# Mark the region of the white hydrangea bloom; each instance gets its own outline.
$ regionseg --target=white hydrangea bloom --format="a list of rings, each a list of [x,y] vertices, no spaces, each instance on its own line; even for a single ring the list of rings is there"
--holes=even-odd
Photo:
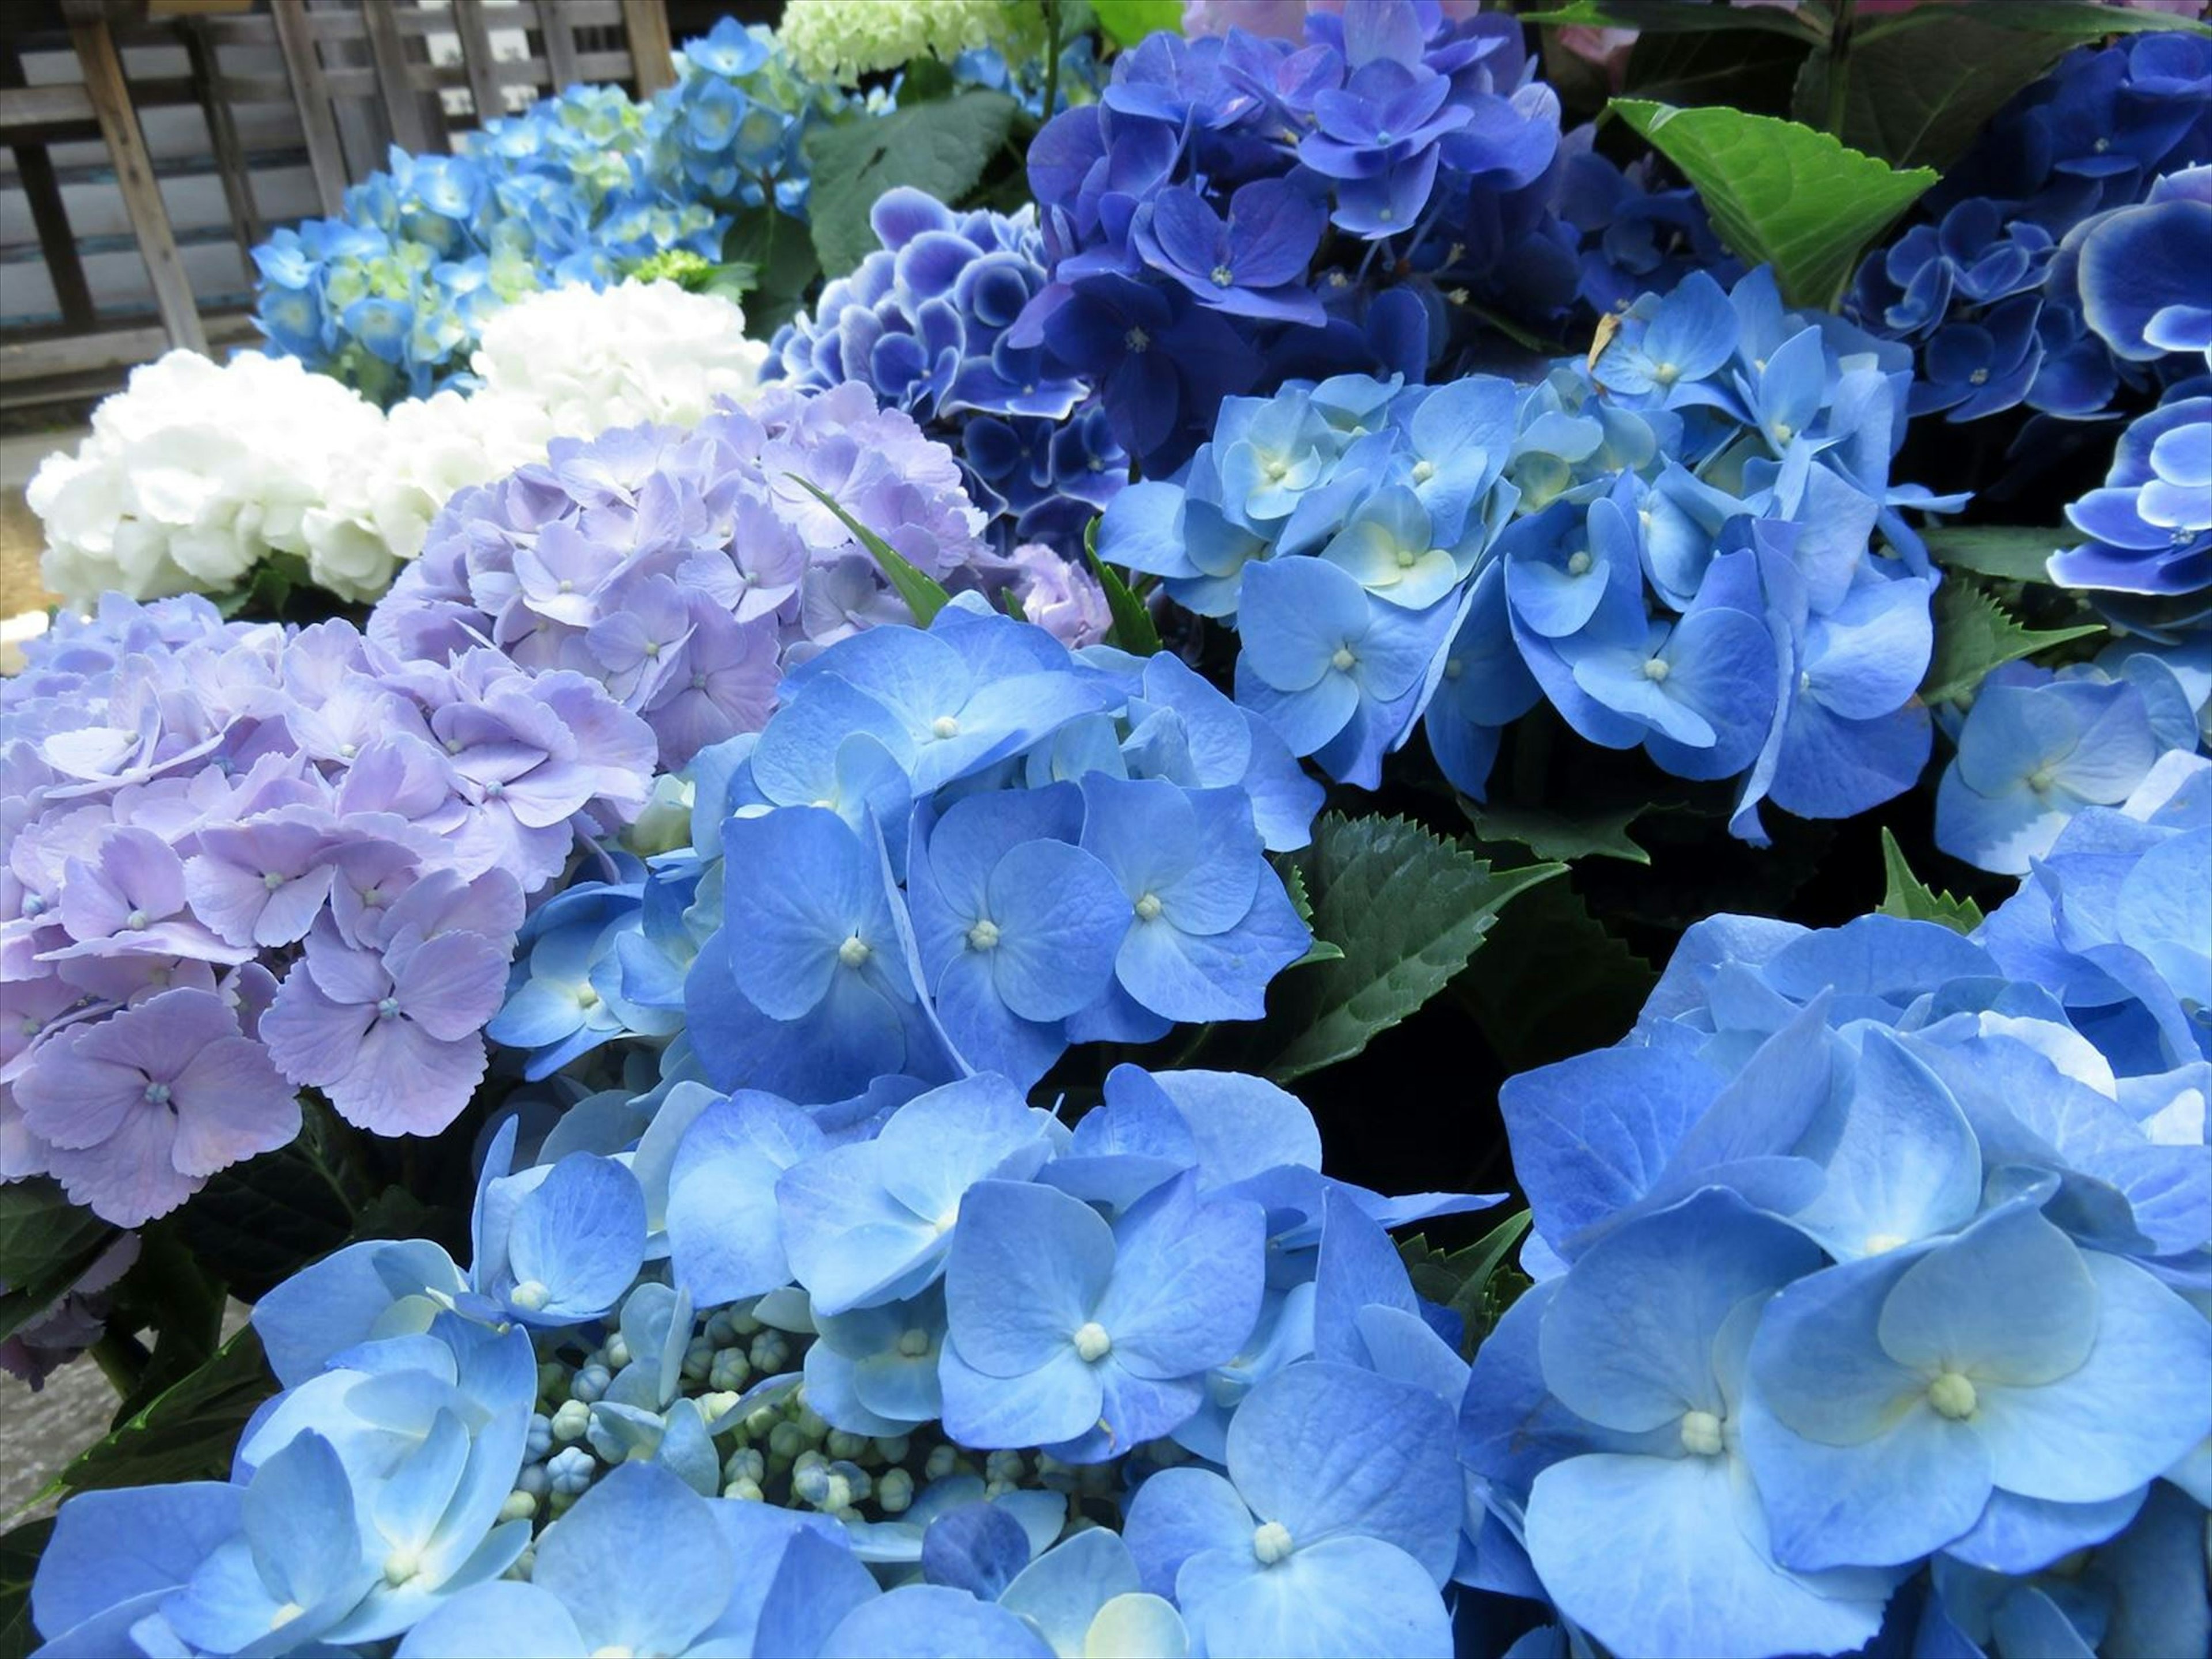
[[[649,422],[696,425],[726,395],[745,400],[757,388],[767,347],[745,337],[743,309],[720,297],[690,292],[672,283],[627,282],[603,290],[573,285],[530,295],[495,314],[486,325],[471,365],[487,391],[525,401],[544,411],[555,435],[588,438],[613,428]]]
[[[304,529],[311,580],[346,599],[373,600],[388,587],[400,563],[419,556],[430,524],[453,495],[468,486],[492,481],[544,456],[553,429],[546,413],[528,399],[488,391],[471,396],[450,391],[394,405],[370,449],[333,473],[325,502],[305,514]]]
[[[125,392],[104,401],[94,413],[92,434],[74,454],[57,453],[44,462],[27,489],[27,503],[44,523],[47,542],[40,568],[46,586],[71,602],[85,605],[111,588],[136,599],[234,586],[270,551],[305,552],[304,515],[324,501],[334,471],[374,444],[383,420],[378,410],[334,380],[308,373],[295,360],[245,353],[223,364],[179,349],[132,372]]]
[[[296,360],[244,354],[225,365],[180,350],[133,372],[126,391],[98,407],[92,436],[75,454],[56,453],[43,464],[27,492],[49,540],[41,568],[47,586],[76,605],[112,589],[137,599],[234,588],[270,550],[303,555],[313,582],[349,601],[371,601],[386,591],[401,563],[419,556],[430,523],[454,493],[544,459],[554,437],[592,438],[611,428],[648,422],[695,425],[724,397],[750,398],[767,348],[746,337],[740,307],[666,283],[631,283],[599,291],[581,284],[532,294],[498,314],[485,330],[473,367],[483,385],[471,395],[451,390],[380,411],[336,380],[305,371]]]

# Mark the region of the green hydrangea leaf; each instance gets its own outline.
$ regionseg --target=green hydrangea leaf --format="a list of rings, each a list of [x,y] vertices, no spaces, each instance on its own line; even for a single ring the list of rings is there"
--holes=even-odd
[[[992,159],[1006,143],[1019,106],[1001,92],[975,88],[939,100],[816,128],[803,141],[811,171],[810,211],[812,242],[826,276],[844,276],[879,246],[868,218],[873,204],[888,189],[911,185],[948,204],[957,204],[977,186]]]
[[[1878,909],[1880,914],[1908,920],[1935,921],[1962,933],[1971,933],[1984,920],[1983,912],[1973,900],[1936,892],[1921,882],[1912,872],[1892,831],[1885,825],[1881,830],[1886,881],[1885,896]]]
[[[1794,122],[1720,107],[1684,109],[1648,100],[1615,99],[1607,106],[1671,160],[1698,191],[1718,234],[1732,250],[1750,263],[1771,264],[1784,295],[1794,304],[1829,307],[1844,290],[1863,250],[1938,178],[1930,167],[1899,172],[1823,133]]]

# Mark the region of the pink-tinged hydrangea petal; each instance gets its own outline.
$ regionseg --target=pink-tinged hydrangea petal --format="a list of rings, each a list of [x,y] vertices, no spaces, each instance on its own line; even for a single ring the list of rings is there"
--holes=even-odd
[[[374,1003],[337,1003],[321,992],[303,964],[295,966],[280,988],[274,1002],[260,1019],[259,1032],[273,1061],[285,1076],[298,1085],[327,1088],[345,1076],[354,1065],[365,1034],[377,1018]]]
[[[333,1105],[349,1121],[381,1134],[431,1134],[447,1127],[465,1106],[485,1069],[488,1056],[482,1038],[474,1035],[456,1042],[441,1042],[404,1017],[375,1020],[362,1039],[355,1062],[326,1091]]]
[[[179,1174],[171,1160],[177,1133],[177,1119],[165,1109],[131,1113],[115,1135],[94,1147],[76,1150],[55,1149],[48,1164],[70,1199],[118,1225],[135,1227],[174,1209],[202,1186],[202,1178]]]
[[[441,1042],[453,1042],[474,1035],[496,1013],[505,994],[509,951],[507,944],[471,933],[448,933],[393,952],[386,959],[394,981],[394,994],[408,1018]]]
[[[287,1145],[299,1132],[301,1117],[295,1092],[280,1077],[262,1045],[244,1036],[222,1038],[204,1047],[188,1062],[172,1084],[171,1104],[178,1122],[173,1162],[185,1175],[207,1176],[249,1157]]]

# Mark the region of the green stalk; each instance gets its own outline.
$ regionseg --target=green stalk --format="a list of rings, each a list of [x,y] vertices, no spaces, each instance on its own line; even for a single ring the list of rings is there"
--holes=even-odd
[[[1040,125],[1050,122],[1055,112],[1060,68],[1061,18],[1057,0],[1041,0],[1047,31],[1047,66]]]

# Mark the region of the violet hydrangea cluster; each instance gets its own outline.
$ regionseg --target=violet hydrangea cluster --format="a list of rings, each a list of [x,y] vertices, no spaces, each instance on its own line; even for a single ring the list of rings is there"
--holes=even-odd
[[[1855,309],[1868,326],[1916,343],[1923,376],[1912,389],[1912,411],[1972,422],[2022,405],[2037,412],[2015,451],[2021,459],[2047,459],[2072,444],[2100,442],[2093,428],[2062,425],[2125,415],[2106,479],[2066,510],[2081,544],[2055,550],[2049,574],[2058,585],[2085,590],[2116,622],[2164,639],[2203,630],[2212,576],[2212,410],[2206,372],[2212,326],[2201,277],[2212,243],[2212,46],[2194,34],[2154,33],[2101,51],[2078,51],[2015,99],[1926,202],[1934,221],[1915,225],[1860,270]]]
[[[991,1073],[838,1109],[683,1084],[645,1101],[642,1132],[572,1113],[520,1164],[513,1121],[495,1136],[481,1176],[467,1271],[428,1241],[362,1242],[307,1270],[261,1301],[253,1321],[284,1389],[248,1426],[229,1480],[90,1493],[65,1504],[33,1589],[33,1618],[62,1651],[287,1654],[396,1639],[406,1656],[550,1652],[1051,1655],[1087,1652],[1443,1656],[1453,1650],[1448,1592],[1470,1516],[1451,1430],[1467,1376],[1456,1316],[1418,1298],[1385,1228],[1495,1201],[1441,1193],[1393,1200],[1322,1175],[1317,1127],[1296,1098],[1255,1077],[1120,1067],[1073,1130]],[[143,1541],[126,1560],[111,1547],[119,1529]]]
[[[1048,570],[995,556],[976,538],[982,516],[966,497],[954,457],[897,410],[879,410],[868,387],[850,382],[821,393],[775,387],[744,409],[726,405],[693,428],[621,428],[589,441],[555,441],[548,461],[455,497],[371,622],[371,635],[404,657],[443,661],[488,641],[532,673],[580,672],[653,728],[662,770],[678,769],[702,749],[763,725],[775,705],[782,671],[854,633],[911,615],[853,530],[806,487],[818,488],[924,574],[954,588],[1050,592]]]
[[[1679,777],[1741,780],[1733,830],[1757,840],[1761,801],[1806,817],[1847,817],[1909,787],[1929,752],[1929,720],[1915,696],[1932,652],[1929,604],[1936,577],[1899,507],[1940,504],[1888,477],[1905,422],[1905,355],[1829,314],[1786,312],[1764,269],[1725,291],[1702,273],[1632,307],[1594,361],[1566,360],[1532,386],[1483,375],[1425,388],[1350,375],[1224,404],[1212,438],[1176,479],[1133,485],[1102,520],[1103,556],[1163,577],[1168,595],[1199,614],[1233,621],[1238,633],[1237,697],[1335,777],[1372,788],[1383,757],[1422,728],[1448,779],[1480,799],[1504,726],[1544,700],[1589,742],[1644,752]]]
[[[300,1128],[299,1090],[315,1088],[348,1120],[382,1134],[433,1133],[462,1110],[487,1065],[480,1027],[498,1006],[525,897],[562,871],[577,837],[610,834],[644,805],[653,766],[652,733],[590,678],[568,672],[533,678],[483,647],[441,666],[397,660],[341,622],[301,629],[224,623],[208,602],[185,598],[143,608],[112,598],[94,621],[60,623],[5,690],[9,811],[0,957],[9,990],[0,1097],[7,1177],[47,1174],[104,1219],[129,1227],[173,1211],[220,1169],[289,1142]]]
[[[826,286],[813,308],[777,332],[763,378],[822,390],[854,380],[869,385],[887,406],[905,411],[958,454],[971,495],[990,516],[993,543],[1005,554],[1021,544],[1044,543],[1070,557],[1080,552],[1085,527],[1126,483],[1129,466],[1091,385],[1044,343],[1016,348],[1008,332],[1047,280],[1034,213],[955,212],[921,191],[902,187],[884,192],[870,211],[881,249]]]
[[[1856,1650],[1882,1632],[1916,1653],[2198,1652],[2209,1637],[2204,1563],[2212,1330],[2203,1310],[2212,1223],[2212,1150],[2205,1142],[2212,1052],[2212,762],[2174,755],[2123,806],[2085,811],[2030,882],[1971,939],[1936,924],[1872,915],[1832,931],[1728,915],[1692,927],[1629,1038],[1510,1082],[1501,1102],[1537,1231],[1522,1260],[1537,1279],[1478,1355],[1461,1418],[1461,1456],[1498,1528],[1484,1534],[1483,1582],[1553,1603],[1564,1619],[1613,1650],[1765,1654]]]
[[[1446,347],[1453,308],[1473,301],[1512,312],[1524,290],[1546,315],[1576,289],[1574,235],[1556,225],[1547,177],[1560,145],[1558,100],[1527,60],[1519,27],[1506,14],[1455,20],[1430,0],[1378,0],[1305,21],[1306,46],[1241,31],[1190,40],[1161,32],[1117,58],[1097,103],[1055,116],[1029,149],[1029,166],[1052,280],[1012,331],[1018,346],[1046,345],[1097,387],[1115,438],[1152,474],[1177,467],[1207,435],[1222,398],[1340,369],[1397,371],[1416,379]]]
[[[690,909],[691,939],[663,953],[690,963],[682,989],[689,1059],[717,1088],[761,1087],[808,1103],[846,1099],[891,1076],[937,1083],[975,1068],[1034,1083],[1073,1042],[1152,1042],[1177,1023],[1260,1018],[1268,981],[1305,953],[1311,939],[1265,852],[1303,847],[1321,794],[1269,728],[1166,653],[1138,659],[1098,647],[1075,653],[1039,628],[995,615],[973,598],[946,606],[927,630],[878,629],[834,646],[791,676],[783,707],[761,732],[702,757],[696,781],[694,854],[714,862]]]

